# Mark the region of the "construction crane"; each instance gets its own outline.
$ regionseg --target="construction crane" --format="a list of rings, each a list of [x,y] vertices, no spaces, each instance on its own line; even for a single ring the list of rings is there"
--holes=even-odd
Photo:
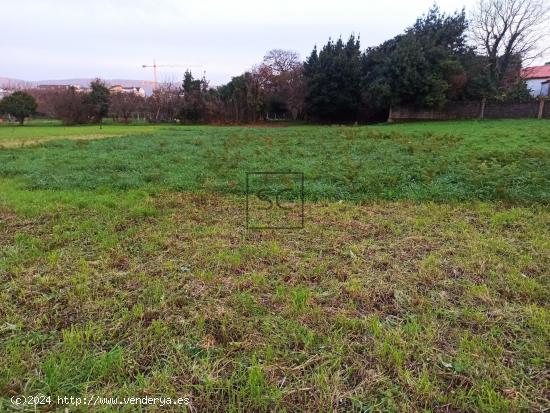
[[[153,86],[153,90],[156,90],[158,86],[157,77],[157,68],[164,67],[183,67],[187,68],[196,67],[202,67],[199,65],[186,65],[176,64],[158,65],[156,64],[156,60],[154,59],[152,65],[142,65],[142,68],[153,68],[153,78],[154,82]]]

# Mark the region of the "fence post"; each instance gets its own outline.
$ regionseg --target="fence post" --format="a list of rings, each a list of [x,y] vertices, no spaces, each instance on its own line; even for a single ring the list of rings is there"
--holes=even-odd
[[[393,122],[392,115],[392,107],[390,106],[388,118],[387,122],[389,123]]]
[[[545,99],[541,97],[539,100],[539,104],[538,119],[542,119],[544,109]]]
[[[481,102],[480,115],[480,119],[482,120],[484,119],[484,115],[486,102],[486,97],[483,97]]]

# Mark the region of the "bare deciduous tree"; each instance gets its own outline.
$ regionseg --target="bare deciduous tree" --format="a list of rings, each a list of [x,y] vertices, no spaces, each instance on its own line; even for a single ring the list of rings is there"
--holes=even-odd
[[[80,124],[89,122],[93,114],[91,106],[85,102],[85,95],[75,90],[76,89],[71,87],[65,90],[53,92],[49,95],[50,103],[56,118],[61,119],[64,124],[69,125]]]
[[[153,94],[146,99],[146,105],[148,109],[148,120],[152,122],[168,121],[172,121],[177,118],[177,116],[181,103],[180,88],[171,83],[166,83],[159,86],[153,93]]]
[[[301,65],[299,54],[291,50],[273,49],[268,52],[264,57],[262,65],[269,68],[273,75],[277,76],[291,71],[295,69]]]
[[[137,94],[133,93],[126,93],[120,92],[111,94],[110,114],[115,119],[127,123],[130,121],[133,115],[143,110],[145,105],[145,99]]]
[[[535,58],[542,53],[540,49],[542,42],[548,34],[550,28],[549,19],[549,8],[544,0],[480,0],[472,14],[470,26],[471,36],[479,50],[487,57],[488,69],[491,86],[496,89],[506,88],[505,84],[512,71],[519,70],[518,63]]]
[[[272,111],[276,113],[286,112],[295,119],[303,110],[303,99],[304,94],[302,70],[302,65],[299,54],[290,50],[275,49],[268,52],[260,65],[254,68],[253,73],[257,77],[264,96],[265,108],[267,112]]]

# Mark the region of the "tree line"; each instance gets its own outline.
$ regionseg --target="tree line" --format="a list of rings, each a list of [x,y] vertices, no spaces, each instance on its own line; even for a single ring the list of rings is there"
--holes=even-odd
[[[520,77],[521,67],[534,53],[547,31],[548,10],[543,0],[480,0],[469,20],[464,10],[449,14],[444,13],[435,5],[402,33],[376,46],[361,50],[359,37],[352,35],[347,39],[330,40],[320,48],[315,47],[303,63],[296,52],[278,49],[268,52],[261,63],[222,86],[210,87],[206,77],[196,78],[187,70],[180,85],[164,84],[154,90],[151,96],[143,97],[129,93],[111,93],[99,78],[91,83],[91,93],[81,93],[74,89],[53,92],[33,91],[40,112],[59,118],[68,124],[99,122],[107,115],[120,122],[127,122],[137,115],[151,122],[175,121],[185,123],[252,123],[260,121],[281,119],[326,122],[349,122],[386,119],[391,108],[403,105],[437,109],[450,102],[474,100],[522,101],[532,99],[525,83]]]

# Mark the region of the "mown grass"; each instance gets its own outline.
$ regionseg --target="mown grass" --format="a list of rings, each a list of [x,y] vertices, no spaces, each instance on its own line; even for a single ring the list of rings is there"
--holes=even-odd
[[[543,121],[414,124],[357,128],[333,127],[254,128],[168,127],[155,133],[83,142],[58,141],[0,152],[0,411],[11,409],[10,395],[190,396],[195,411],[543,411],[549,404],[548,368],[550,333],[548,298],[550,255],[548,196],[548,125]],[[242,174],[247,168],[304,171],[306,175],[306,227],[300,231],[245,231]],[[436,165],[443,165],[421,184],[412,178]],[[396,176],[374,190],[365,189],[383,176]],[[119,411],[105,406],[91,411]],[[136,406],[125,406],[120,411],[136,411]]]

